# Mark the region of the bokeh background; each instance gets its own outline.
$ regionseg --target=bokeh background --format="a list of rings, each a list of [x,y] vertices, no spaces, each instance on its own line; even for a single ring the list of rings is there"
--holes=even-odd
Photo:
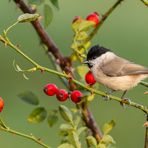
[[[2,96],[5,102],[5,107],[3,111],[0,115],[7,124],[12,128],[27,134],[32,133],[38,137],[40,137],[48,144],[54,148],[59,145],[60,139],[58,130],[59,128],[59,123],[52,128],[49,127],[46,121],[40,124],[29,124],[26,119],[28,115],[34,108],[34,107],[23,102],[17,97],[17,94],[26,90],[32,90],[40,99],[40,105],[46,107],[47,110],[57,108],[60,103],[53,97],[53,98],[46,96],[43,92],[43,86],[47,83],[51,82],[56,83],[59,87],[64,88],[64,86],[56,76],[46,73],[42,74],[38,72],[28,75],[29,80],[25,80],[21,74],[16,72],[15,71],[12,65],[14,59],[24,69],[31,65],[25,60],[10,48],[6,47],[0,42],[0,96]],[[138,0],[130,1],[132,0],[126,0],[112,13],[93,40],[93,45],[98,43],[104,46],[112,49],[118,54],[137,63],[148,66],[148,8]],[[140,148],[144,147],[144,141],[145,129],[143,126],[146,117],[142,111],[128,106],[124,110],[117,102],[111,101],[105,102],[101,97],[96,96],[95,100],[91,103],[90,107],[95,117],[98,124],[102,127],[104,123],[108,122],[113,119],[116,123],[116,125],[111,134],[115,139],[117,148]],[[72,41],[73,33],[71,28],[71,24],[73,17],[79,15],[85,18],[90,13],[96,11],[102,14],[117,0],[98,0],[94,1],[88,0],[77,0],[69,1],[59,0],[60,11],[53,8],[54,12],[54,17],[52,22],[47,29],[47,31],[61,50],[64,55],[70,55],[71,51],[70,46]],[[29,23],[17,25],[9,34],[9,36],[13,42],[20,45],[23,51],[35,60],[42,65],[52,68],[52,64],[45,53],[43,49],[40,45],[40,41],[36,33]],[[14,22],[21,13],[21,12],[12,1],[8,3],[8,0],[4,0],[0,2],[0,32]],[[0,131],[0,147],[3,148],[24,148],[28,147],[35,148],[39,148],[40,146],[29,140]],[[147,89],[140,85],[128,92],[127,96],[134,101],[147,106],[148,104],[148,94],[147,96],[143,94]],[[63,104],[71,107],[74,105],[70,102],[68,102]],[[39,10],[42,14],[42,7],[39,7]],[[62,120],[57,123],[64,122]]]

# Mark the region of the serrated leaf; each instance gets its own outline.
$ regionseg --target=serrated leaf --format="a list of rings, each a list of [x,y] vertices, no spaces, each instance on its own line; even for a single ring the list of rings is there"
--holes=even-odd
[[[60,130],[66,132],[68,132],[73,130],[75,129],[71,126],[73,125],[67,124],[61,124],[60,126]]]
[[[64,143],[60,145],[56,148],[76,148],[74,146],[68,143]]]
[[[104,134],[108,134],[112,129],[115,125],[115,123],[112,119],[109,123],[105,123],[103,127],[103,132]]]
[[[59,108],[60,113],[63,119],[68,122],[73,122],[73,117],[71,112],[66,106],[62,105],[60,105]]]
[[[115,144],[116,143],[113,138],[109,135],[104,135],[102,139],[101,138],[101,143],[103,143],[107,145],[111,144]]]
[[[40,14],[32,14],[27,13],[20,15],[17,20],[19,23],[28,22],[34,21],[38,19],[39,15]]]
[[[86,78],[85,77],[85,75],[88,71],[88,67],[83,65],[79,66],[78,65],[76,69],[77,71],[77,72],[82,79]]]
[[[72,138],[71,136],[72,140],[72,144],[77,148],[81,148],[81,144],[79,140],[79,138],[76,132],[72,132],[72,136],[71,134]]]
[[[59,4],[58,0],[50,0],[53,5],[58,9],[59,9]]]
[[[92,146],[97,147],[97,141],[96,140],[93,136],[89,136],[86,138],[89,145]]]
[[[58,119],[58,118],[57,114],[53,111],[49,113],[47,120],[49,126],[51,127],[57,123]]]
[[[44,7],[44,26],[45,28],[48,27],[51,22],[53,18],[53,13],[52,9],[49,5],[45,4]]]
[[[28,0],[28,3],[31,4],[37,5],[41,5],[45,0]]]
[[[18,95],[19,98],[28,103],[32,105],[38,105],[39,103],[39,99],[38,98],[33,92],[29,91],[24,91],[26,92],[23,92],[19,94]]]
[[[83,126],[84,127],[79,127],[81,128],[77,129],[77,135],[80,136],[80,134],[87,130],[87,127]]]
[[[39,123],[45,120],[46,116],[47,116],[47,112],[45,108],[43,107],[39,107],[35,109],[34,109],[28,117],[27,120],[31,123]]]

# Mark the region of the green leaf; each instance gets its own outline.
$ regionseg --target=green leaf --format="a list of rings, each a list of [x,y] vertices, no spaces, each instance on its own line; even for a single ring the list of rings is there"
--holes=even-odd
[[[96,140],[93,136],[89,136],[86,138],[89,145],[92,146],[97,147],[97,141]]]
[[[72,132],[72,136],[71,134],[72,138],[71,136],[72,140],[72,144],[77,148],[81,148],[81,144],[79,140],[79,138],[76,132]]]
[[[53,18],[53,13],[52,9],[49,5],[45,4],[44,7],[44,26],[45,28],[48,27],[51,22]]]
[[[84,127],[79,127],[81,128],[77,129],[77,135],[80,136],[80,134],[87,130],[87,127],[83,126]]]
[[[69,132],[73,130],[74,130],[74,129],[71,124],[61,124],[60,126],[60,130],[65,132]]]
[[[45,0],[28,0],[28,3],[31,4],[37,5],[41,5]]]
[[[59,9],[59,4],[58,0],[50,0],[53,5],[58,9]]]
[[[48,116],[47,121],[49,126],[51,127],[57,123],[58,119],[57,113],[55,111],[51,111]]]
[[[63,119],[68,122],[73,122],[73,117],[71,112],[66,106],[62,105],[60,105],[59,108],[60,113]]]
[[[86,78],[85,77],[85,75],[88,71],[88,67],[83,65],[79,66],[78,65],[76,69],[77,71],[77,72],[82,79]]]
[[[115,123],[112,119],[109,123],[105,123],[103,127],[103,132],[104,134],[108,134],[112,129],[115,125]]]
[[[27,120],[32,123],[39,123],[45,120],[46,116],[47,116],[47,112],[44,107],[39,107],[35,109],[34,109],[30,115],[29,116]]]
[[[17,20],[19,23],[29,22],[37,20],[39,16],[39,14],[32,14],[26,13],[21,15],[20,15]]]
[[[27,91],[23,92],[19,94],[18,95],[19,98],[28,103],[32,105],[38,105],[39,103],[38,97],[32,92],[30,91]]]
[[[116,143],[113,138],[109,135],[104,135],[102,139],[101,138],[101,143],[103,143],[107,145],[111,144],[115,144]]]
[[[98,143],[100,144],[96,147],[99,148],[107,148],[105,144]]]
[[[74,146],[68,143],[64,143],[60,145],[56,148],[76,148]]]

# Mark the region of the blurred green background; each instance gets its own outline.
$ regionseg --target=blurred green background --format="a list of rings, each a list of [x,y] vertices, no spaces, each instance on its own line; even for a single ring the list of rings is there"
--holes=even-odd
[[[56,76],[46,73],[42,74],[38,72],[27,75],[30,80],[25,80],[21,74],[16,72],[15,71],[12,65],[14,58],[21,68],[29,68],[30,64],[10,48],[6,47],[0,42],[0,96],[5,100],[5,107],[1,115],[7,125],[14,129],[28,134],[32,133],[54,148],[58,146],[60,141],[59,132],[58,134],[59,124],[58,124],[52,128],[49,128],[46,121],[40,124],[29,124],[26,119],[28,115],[35,107],[22,102],[17,96],[17,94],[26,90],[32,90],[40,99],[40,105],[45,106],[47,110],[50,110],[58,107],[59,103],[53,96],[53,98],[46,96],[43,92],[44,85],[50,82],[56,83],[59,87],[64,88],[64,86]],[[118,54],[137,63],[148,66],[148,8],[138,0],[125,0],[109,17],[93,40],[93,45],[98,43],[104,46],[113,49]],[[116,125],[111,134],[115,139],[117,148],[140,148],[144,147],[144,141],[145,129],[143,126],[146,117],[143,112],[131,107],[122,108],[117,102],[111,101],[106,102],[100,97],[96,95],[96,99],[91,103],[90,107],[98,124],[102,127],[104,123],[108,122],[113,119],[116,123]],[[96,11],[102,15],[116,0],[98,0],[94,1],[90,0],[77,0],[69,1],[59,0],[60,11],[53,8],[54,12],[54,17],[52,23],[47,29],[47,31],[52,38],[65,55],[70,55],[71,52],[70,45],[72,41],[73,33],[71,27],[71,23],[74,17],[75,16],[79,15],[85,18],[89,13]],[[52,68],[52,65],[40,44],[40,41],[35,31],[29,23],[17,25],[9,34],[9,36],[13,42],[20,45],[22,50],[35,60],[42,65]],[[6,0],[0,2],[0,30],[1,32],[15,21],[22,12],[17,8],[13,1],[9,2]],[[39,148],[40,146],[33,142],[20,137],[3,132],[0,132],[0,147],[3,148],[24,148],[28,147],[35,148]],[[128,92],[127,97],[130,98],[134,98],[132,100],[141,104],[148,105],[148,96],[144,95],[143,92],[148,90],[144,87],[140,85]],[[70,101],[63,104],[72,107],[73,105]],[[38,8],[42,13],[42,6]],[[62,120],[57,123],[64,122]]]

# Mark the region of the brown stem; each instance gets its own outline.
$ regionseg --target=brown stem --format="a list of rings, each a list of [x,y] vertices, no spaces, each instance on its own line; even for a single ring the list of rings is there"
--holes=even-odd
[[[145,138],[145,144],[144,148],[148,148],[148,126],[146,125]],[[148,122],[148,116],[147,114],[147,118],[146,122]]]
[[[63,56],[60,51],[56,45],[43,28],[38,20],[35,21],[31,23],[35,29],[41,40],[48,48],[48,52],[51,52],[55,58],[57,62],[57,63],[61,68],[64,71],[72,76],[71,67],[71,62],[69,58]],[[99,131],[100,131],[97,126],[96,122],[93,118],[93,116],[91,112],[89,111],[88,106],[83,115],[83,118],[87,120],[84,120],[86,125],[87,125],[92,132],[96,138],[98,142],[101,138],[102,136]],[[14,0],[14,1],[21,10],[25,13],[34,13],[35,11],[30,8],[32,7],[27,6],[24,2],[23,0]],[[76,85],[75,87],[74,83],[70,83],[70,88],[71,90],[76,89]],[[83,113],[83,110],[82,111]]]
[[[86,104],[84,102],[82,105],[82,111],[83,119],[86,125],[89,129],[91,129],[92,134],[95,138],[98,143],[99,143],[102,138],[103,135],[102,134],[99,128],[98,129],[95,121],[94,123],[94,118],[91,113]]]

